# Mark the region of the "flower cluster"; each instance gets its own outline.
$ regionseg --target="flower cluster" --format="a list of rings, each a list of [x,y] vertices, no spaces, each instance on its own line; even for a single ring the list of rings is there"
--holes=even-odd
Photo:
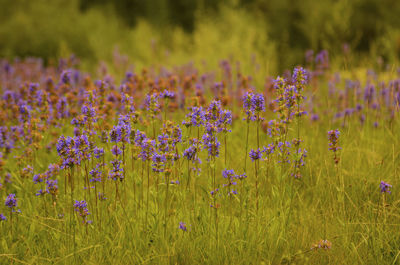
[[[334,160],[335,164],[338,164],[340,160],[340,159],[337,155],[337,151],[341,149],[341,148],[339,145],[339,139],[340,133],[338,129],[334,130],[332,130],[328,131],[329,149],[329,150],[333,151],[334,155]]]
[[[257,121],[264,120],[262,119],[264,118],[260,117],[260,113],[265,111],[265,100],[263,95],[261,94],[246,92],[243,98],[243,108],[246,115],[246,116],[245,120],[250,121],[248,120]]]
[[[392,184],[391,186],[390,184],[385,182],[386,181],[381,181],[380,186],[381,193],[389,193],[390,195],[391,191],[390,188],[392,188]]]
[[[82,216],[82,222],[85,224],[89,224],[93,222],[89,220],[87,220],[88,215],[90,215],[90,213],[88,209],[87,208],[87,202],[84,200],[80,201],[76,200],[74,204],[75,210],[79,215],[81,218]]]
[[[12,193],[8,195],[5,201],[5,206],[9,207],[10,208],[12,212],[20,212],[20,210],[16,210],[17,205],[18,207],[18,202],[15,194]]]

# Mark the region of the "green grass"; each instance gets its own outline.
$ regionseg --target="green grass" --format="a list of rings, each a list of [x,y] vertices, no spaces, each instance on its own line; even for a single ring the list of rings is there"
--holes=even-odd
[[[275,155],[270,162],[260,162],[259,209],[255,209],[254,164],[247,157],[247,178],[237,197],[218,197],[218,233],[215,224],[215,209],[210,207],[212,186],[211,171],[212,163],[207,163],[205,151],[201,154],[202,161],[201,172],[192,183],[191,189],[186,189],[187,175],[186,161],[173,170],[172,179],[180,179],[181,185],[170,185],[167,204],[168,224],[164,232],[164,219],[166,186],[162,180],[163,174],[150,173],[150,186],[148,190],[146,170],[143,183],[141,174],[142,162],[135,160],[132,170],[132,162],[128,154],[125,182],[119,184],[120,198],[115,202],[115,185],[110,179],[106,181],[107,200],[99,203],[97,219],[93,189],[90,197],[78,184],[75,188],[73,200],[88,199],[93,225],[84,226],[76,213],[70,220],[72,203],[69,192],[64,196],[64,170],[59,175],[59,194],[56,207],[52,206],[51,198],[47,194],[44,199],[34,196],[40,185],[32,183],[32,178],[21,178],[19,167],[13,153],[6,160],[5,169],[11,172],[13,183],[5,185],[0,192],[2,200],[9,193],[16,192],[22,214],[14,215],[11,226],[10,214],[2,203],[0,210],[8,216],[9,221],[0,223],[0,263],[43,264],[391,264],[400,263],[400,236],[398,232],[400,211],[399,188],[400,149],[399,124],[397,120],[390,126],[383,121],[377,129],[372,126],[373,120],[368,118],[362,127],[356,117],[349,120],[346,127],[342,128],[328,116],[313,124],[307,117],[301,124],[300,133],[303,148],[308,150],[305,167],[301,170],[303,177],[297,180],[290,176],[291,166],[279,164]],[[239,117],[233,122],[232,131],[227,138],[227,165],[223,164],[225,155],[222,135],[218,136],[221,143],[221,153],[215,164],[217,183],[222,185],[223,179],[221,173],[223,169],[234,169],[237,174],[243,173],[246,127],[245,122]],[[59,162],[55,147],[48,153],[44,147],[54,138],[49,134],[53,131],[72,136],[72,127],[67,125],[62,128],[52,128],[46,133],[33,163],[36,173],[44,172],[49,163]],[[332,154],[328,149],[327,130],[340,128],[340,163],[335,167]],[[311,245],[321,239],[327,239],[333,244],[330,250],[311,250]],[[392,194],[381,195],[379,187],[381,179],[393,185]],[[249,150],[256,147],[255,124],[250,124]],[[84,182],[84,165],[74,171],[75,181]],[[261,147],[272,141],[265,133],[261,133]],[[179,122],[182,118],[182,113],[169,114],[172,120]],[[294,121],[288,139],[295,137],[297,128]],[[137,124],[136,128],[151,133],[152,128]],[[178,229],[180,221],[187,224],[187,232]],[[267,119],[273,118],[273,112],[267,111]],[[188,131],[183,127],[183,137],[188,137]],[[179,148],[181,152],[188,145],[184,143]],[[30,161],[22,161],[21,167],[28,165]],[[146,213],[147,195],[149,202],[147,218]],[[106,161],[110,160],[112,155],[107,152]],[[196,132],[192,130],[190,136],[195,138]],[[158,176],[159,182],[158,189],[155,184]],[[102,147],[108,148],[105,144],[96,143]]]

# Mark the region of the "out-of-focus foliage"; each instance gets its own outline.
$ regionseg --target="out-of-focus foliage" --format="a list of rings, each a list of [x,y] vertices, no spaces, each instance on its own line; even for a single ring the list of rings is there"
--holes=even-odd
[[[89,29],[83,25],[83,21],[79,12],[77,12],[77,1],[48,1],[42,0],[34,1],[20,0],[16,1],[0,0],[0,56],[34,56],[46,58],[59,56],[63,47],[79,56],[87,58],[93,58],[93,49],[88,41],[89,35]]]
[[[116,46],[140,65],[154,63],[154,59],[162,63],[178,63],[198,58],[219,58],[234,55],[235,59],[246,61],[254,54],[261,64],[272,71],[289,68],[296,64],[304,62],[304,52],[308,49],[318,50],[327,49],[333,57],[342,56],[344,43],[353,51],[356,58],[366,55],[381,57],[384,63],[396,63],[400,54],[400,2],[392,0],[330,0],[322,1],[302,0],[226,0],[220,1],[204,0],[200,1],[190,0],[121,0],[117,1],[101,0],[72,0],[34,1],[20,0],[16,1],[0,0],[0,57],[39,56],[46,60],[73,53],[90,64],[99,60],[111,60],[113,51]]]

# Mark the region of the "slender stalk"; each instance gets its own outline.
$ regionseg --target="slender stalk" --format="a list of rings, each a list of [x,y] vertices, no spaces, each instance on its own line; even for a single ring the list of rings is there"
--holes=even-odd
[[[165,172],[166,188],[165,202],[164,209],[165,210],[164,217],[164,237],[166,237],[167,226],[168,218],[168,204],[169,180],[169,176],[170,172],[167,171]]]
[[[166,119],[167,117],[167,112],[169,100],[167,98],[165,102],[164,115],[164,121],[168,120]]]
[[[247,166],[247,162],[248,148],[249,132],[249,121],[247,120],[246,138],[245,152],[244,167],[244,173],[246,173]]]
[[[255,174],[256,180],[255,178],[256,194],[256,210],[258,214],[259,204],[259,199],[258,182],[258,165],[257,167],[258,160],[256,160],[254,164],[255,166]]]
[[[148,219],[149,203],[150,186],[150,170],[149,163],[150,163],[148,160],[147,165],[147,186],[146,203],[146,209],[145,224],[147,224]]]
[[[216,196],[214,196],[215,213],[215,223],[216,231],[215,236],[217,247],[218,245],[218,208],[215,202]],[[214,191],[216,187],[216,172],[215,157],[213,157],[214,163],[213,173],[214,185]]]
[[[225,155],[224,160],[225,168],[227,165],[227,136],[225,131],[224,136],[224,145],[225,149],[224,153]]]

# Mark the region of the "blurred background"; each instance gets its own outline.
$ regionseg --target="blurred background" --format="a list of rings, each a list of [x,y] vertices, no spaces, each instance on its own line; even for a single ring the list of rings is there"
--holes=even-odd
[[[82,67],[90,69],[102,61],[109,63],[115,60],[128,61],[139,67],[156,64],[170,66],[191,61],[201,65],[217,65],[222,58],[258,66],[269,73],[273,74],[306,62],[306,51],[309,56],[323,50],[328,50],[332,62],[341,61],[346,58],[354,64],[368,64],[374,66],[389,66],[397,63],[400,55],[400,0],[327,0],[323,1],[305,0],[148,0],[34,0],[0,0],[0,57],[10,58],[41,57],[45,64],[52,64],[62,57],[67,57],[73,54],[80,59]]]

